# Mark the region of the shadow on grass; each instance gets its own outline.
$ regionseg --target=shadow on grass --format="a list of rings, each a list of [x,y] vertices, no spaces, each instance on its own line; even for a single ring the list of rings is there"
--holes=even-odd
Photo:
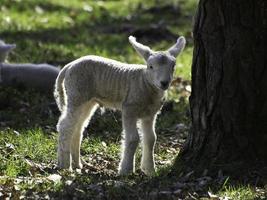
[[[151,178],[146,176],[139,171],[135,174],[124,177],[117,176],[113,170],[111,173],[106,170],[97,172],[88,172],[88,170],[82,170],[83,174],[77,175],[74,179],[66,176],[64,177],[66,182],[61,185],[60,191],[48,193],[53,197],[60,199],[80,197],[78,199],[86,199],[90,198],[99,199],[203,199],[226,199],[266,199],[267,195],[267,192],[262,184],[246,183],[241,181],[237,181],[226,175],[210,176],[208,174],[200,176],[196,176],[192,173],[176,175],[169,173],[169,169],[166,168],[156,176]],[[71,179],[71,182],[66,181]]]
[[[61,186],[56,191],[48,190],[36,194],[41,197],[46,195],[58,199],[71,199],[75,198],[84,199],[168,199],[211,199],[223,199],[227,198],[232,199],[265,199],[267,193],[264,189],[264,185],[256,185],[249,183],[238,182],[227,176],[219,177],[223,175],[211,176],[208,174],[201,176],[196,176],[192,173],[176,175],[169,173],[170,168],[167,167],[163,169],[154,177],[148,177],[138,170],[135,174],[123,177],[116,175],[116,170],[114,169],[93,170],[85,167],[81,172],[72,174],[64,172],[60,175],[64,174]],[[35,196],[28,191],[28,196]]]

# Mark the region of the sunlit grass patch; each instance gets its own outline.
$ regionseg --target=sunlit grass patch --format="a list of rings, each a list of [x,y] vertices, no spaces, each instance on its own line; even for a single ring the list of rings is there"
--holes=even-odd
[[[47,135],[40,129],[27,130],[19,132],[11,129],[3,131],[0,131],[0,144],[1,158],[2,162],[0,164],[0,175],[5,175],[13,177],[20,176],[18,175],[30,176],[35,171],[31,171],[36,163],[40,164],[43,163],[47,164],[55,162],[55,156],[56,152],[55,143],[55,135]]]
[[[257,195],[254,189],[251,188],[253,187],[247,186],[243,186],[239,185],[241,186],[226,186],[221,189],[218,193],[218,196],[226,198],[233,200],[254,200],[257,196]]]
[[[187,2],[179,0],[167,2],[161,2],[155,5],[153,1],[144,2],[139,0],[131,1],[65,1],[61,0],[55,1],[48,0],[44,1],[35,1],[31,0],[21,1],[10,1],[4,0],[1,5],[0,19],[0,25],[1,29],[0,36],[5,40],[12,43],[16,43],[17,47],[10,57],[10,62],[47,62],[51,64],[62,66],[79,57],[90,54],[94,54],[119,60],[125,62],[134,62],[143,63],[142,59],[136,54],[128,42],[128,37],[134,29],[139,30],[149,27],[154,24],[158,24],[164,21],[165,26],[173,30],[173,34],[178,35],[185,34],[185,30],[190,29],[191,25],[190,23],[191,19],[183,18],[183,14],[177,13],[178,18],[167,12],[162,16],[151,11],[154,7],[167,6],[168,10],[171,5],[182,8],[192,4],[194,1]],[[179,76],[189,80],[190,76],[190,56],[191,50],[186,50],[178,62],[178,66],[183,66],[183,68],[177,67]],[[154,48],[158,46],[166,47],[172,45],[176,40],[158,41],[155,45],[148,41],[144,43]],[[179,25],[178,21],[188,21],[187,26]],[[180,29],[176,30],[177,26]]]
[[[186,47],[182,54],[178,57],[177,62],[175,74],[175,76],[177,76],[181,77],[186,80],[191,80],[191,71],[192,57],[193,47],[189,46],[187,47]]]

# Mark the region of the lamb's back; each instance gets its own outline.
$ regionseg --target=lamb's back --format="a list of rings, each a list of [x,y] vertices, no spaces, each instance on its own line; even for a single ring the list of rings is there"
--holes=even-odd
[[[70,63],[70,75],[74,72],[77,80],[75,85],[89,97],[92,95],[96,98],[99,103],[109,107],[114,107],[119,108],[127,96],[129,91],[133,84],[138,84],[138,79],[143,73],[145,66],[141,65],[129,64],[110,59],[97,56],[85,56]]]

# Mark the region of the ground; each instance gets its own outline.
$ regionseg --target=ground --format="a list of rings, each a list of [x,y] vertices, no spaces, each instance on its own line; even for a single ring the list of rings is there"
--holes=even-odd
[[[190,126],[188,99],[191,90],[190,83],[190,73],[192,50],[191,28],[193,23],[193,15],[197,2],[193,0],[175,0],[169,1],[153,0],[144,2],[140,0],[95,1],[33,0],[2,0],[0,7],[0,38],[10,43],[17,43],[17,48],[9,57],[9,62],[19,62],[48,63],[62,67],[69,62],[83,55],[95,54],[131,63],[142,63],[142,59],[138,56],[128,42],[128,35],[134,35],[142,42],[157,50],[165,49],[173,44],[180,35],[184,35],[188,43],[184,53],[178,58],[175,74],[175,79],[168,93],[167,100],[157,121],[158,141],[156,147],[156,156],[157,174],[153,177],[147,177],[139,170],[140,154],[140,147],[137,156],[137,173],[127,176],[121,177],[117,175],[117,168],[120,156],[121,124],[120,112],[98,110],[85,132],[81,151],[83,159],[88,163],[83,170],[78,170],[71,172],[56,169],[56,156],[57,134],[55,127],[59,114],[51,92],[39,92],[23,88],[0,88],[0,198],[57,199],[79,198],[90,199],[221,199],[264,199],[266,195],[266,186],[256,187],[257,183],[253,184],[233,184],[233,180],[221,171],[215,176],[210,176],[206,170],[201,176],[195,176],[194,171],[178,174],[172,173],[172,163],[186,139]]]

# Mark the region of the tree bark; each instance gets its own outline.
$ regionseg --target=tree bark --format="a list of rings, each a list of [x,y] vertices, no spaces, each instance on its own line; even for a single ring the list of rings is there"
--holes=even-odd
[[[236,165],[246,167],[250,164],[267,163],[267,65],[267,0],[200,0],[197,11],[193,33],[194,37],[194,48],[192,68],[192,93],[190,99],[190,105],[192,124],[192,129],[185,145],[177,159],[178,163],[185,163],[190,166],[200,169],[228,169]]]

